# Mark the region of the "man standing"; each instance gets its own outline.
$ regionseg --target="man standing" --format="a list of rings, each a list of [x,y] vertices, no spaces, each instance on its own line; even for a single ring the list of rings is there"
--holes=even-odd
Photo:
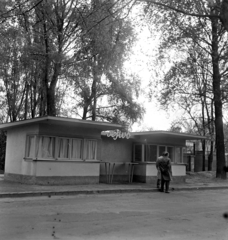
[[[164,152],[162,155],[162,157],[159,157],[156,163],[156,166],[159,171],[160,169],[161,175],[161,192],[164,192],[164,185],[165,187],[165,192],[168,193],[169,193],[169,186],[172,175],[171,165],[171,161],[169,157],[169,153],[168,152]]]
[[[157,172],[157,188],[160,189],[161,181],[161,174],[160,170],[157,165],[157,161],[164,158],[162,157],[164,156],[160,156],[157,160],[156,162]]]

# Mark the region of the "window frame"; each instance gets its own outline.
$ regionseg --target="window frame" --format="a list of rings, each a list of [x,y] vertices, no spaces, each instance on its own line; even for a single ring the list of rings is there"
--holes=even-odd
[[[134,143],[133,148],[133,162],[144,162],[145,158],[144,148],[144,144],[140,143]],[[137,161],[135,158],[135,147],[137,146],[141,146],[141,161]]]
[[[25,149],[25,153],[24,155],[26,159],[35,159],[36,157],[37,148],[36,143],[37,139],[37,135],[33,134],[30,134],[26,135],[26,140]],[[34,137],[35,140],[33,141],[35,142],[34,145],[35,143],[33,157],[28,156],[29,152],[29,146],[31,146],[30,141],[29,143],[29,139],[31,139],[31,137]]]
[[[79,161],[96,161],[97,159],[97,151],[98,143],[97,139],[87,138],[79,138],[75,137],[75,138],[70,137],[54,136],[47,135],[31,134],[27,134],[26,137],[24,159],[33,160],[38,160],[36,159],[45,160],[58,160]],[[41,137],[54,138],[54,151],[53,149],[54,156],[52,157],[38,157],[38,153],[39,141]],[[68,144],[68,157],[59,157],[59,150],[58,152],[59,144],[61,139],[65,139],[69,141]],[[91,159],[87,158],[85,151],[86,141],[93,141],[95,144],[95,149],[91,151],[95,151],[94,154],[94,158]],[[72,155],[72,150],[73,140],[79,140],[81,141],[80,146],[80,158],[73,158]],[[31,140],[34,136],[34,142],[35,146],[33,148],[34,154],[33,152],[32,158],[30,154],[29,156],[31,144]]]
[[[66,137],[56,137],[55,140],[56,144],[54,145],[56,146],[55,151],[55,159],[64,160],[71,160],[70,148],[71,144],[71,139],[70,139]],[[59,143],[60,145],[60,140],[69,140],[68,147],[68,156],[70,157],[66,158],[68,157],[60,157],[59,154],[60,148]]]
[[[70,156],[70,160],[77,161],[83,161],[84,160],[83,155],[84,141],[84,139],[82,138],[71,138],[71,139],[70,154],[69,152]],[[80,152],[80,158],[73,158],[72,155],[72,151],[71,153],[73,142],[73,140],[76,140],[74,139],[79,140],[81,141]]]
[[[175,156],[175,162],[176,164],[183,163],[183,147],[178,146],[176,147],[175,148],[174,154]],[[180,160],[178,163],[177,158],[177,150],[178,148],[180,152],[179,153]]]
[[[169,152],[168,149],[168,148],[172,148],[173,150],[173,156],[171,157],[169,156],[171,160],[171,163],[178,163],[176,164],[181,163],[183,163],[183,157],[181,153],[184,151],[182,151],[183,147],[182,146],[178,146],[164,145],[158,145],[158,147],[163,146],[161,147],[165,147],[165,151]],[[176,148],[180,148],[180,162],[177,162],[176,159]]]
[[[56,159],[55,156],[56,140],[54,136],[42,135],[36,135],[35,150],[36,148],[35,155],[35,159],[41,159],[54,160]],[[52,138],[54,139],[53,144],[53,156],[51,157],[42,157],[38,156],[39,144],[40,137],[41,138]]]
[[[149,143],[146,144],[142,143],[134,143],[133,146],[133,162],[152,162],[150,161],[146,161],[146,149],[145,149],[147,145],[157,146],[157,156],[156,161],[158,157],[161,156],[162,153],[159,152],[159,147],[164,147],[164,151],[168,151],[168,148],[172,148],[172,155],[171,162],[175,164],[179,164],[183,163],[183,147],[181,146],[175,146],[159,144]],[[138,146],[136,145],[141,146],[141,161],[136,161],[135,158],[135,146]],[[176,159],[176,149],[179,148],[180,150],[180,162],[177,162]]]
[[[158,145],[151,143],[152,144],[148,143],[150,144],[144,144],[144,149],[145,147],[144,152],[145,153],[144,160],[146,162],[152,162],[156,163],[156,161],[158,157],[158,152],[159,148],[158,150]],[[152,146],[156,147],[156,156],[154,161],[147,161],[147,146]]]
[[[87,138],[89,139],[85,138],[83,140],[82,152],[83,160],[86,161],[96,161],[97,159],[97,149],[98,143],[96,139]],[[96,144],[95,149],[95,158],[93,159],[86,158],[85,153],[86,141],[91,141],[95,142],[95,146]]]

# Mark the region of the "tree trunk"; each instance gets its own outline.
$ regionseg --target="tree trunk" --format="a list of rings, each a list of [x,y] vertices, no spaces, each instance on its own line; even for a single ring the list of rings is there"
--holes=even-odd
[[[82,119],[85,120],[86,120],[86,118],[88,110],[88,106],[84,106],[83,109],[83,115]]]
[[[25,99],[24,114],[24,119],[27,119],[28,113],[28,101],[29,101],[28,97],[30,89],[30,87],[28,83],[26,81],[26,90],[24,91],[26,91],[25,95]]]
[[[202,152],[203,150],[202,155],[202,159],[203,157],[202,162],[202,171],[205,171],[206,167],[205,164],[206,166],[205,162],[206,163],[205,148],[206,150],[205,141],[206,140],[202,140]]]
[[[213,157],[213,153],[214,143],[215,142],[211,141],[210,148],[210,153],[208,157],[208,171],[212,171]]]
[[[201,98],[202,112],[202,118],[203,132],[203,136],[207,135],[206,134],[205,129],[205,104],[206,100],[205,102],[205,98],[204,96],[202,100],[202,96]],[[202,163],[202,171],[205,171],[205,164],[206,160],[205,153],[206,145],[205,147],[206,143],[205,140],[202,140],[202,149],[203,153],[202,158],[203,156]],[[205,97],[205,94],[204,95]]]
[[[58,81],[58,77],[60,73],[61,67],[61,62],[56,62],[54,66],[54,71],[50,86],[47,91],[47,115],[50,116],[56,116],[56,98],[55,93],[56,85]]]
[[[97,98],[97,84],[99,76],[98,77],[98,72],[96,68],[96,65],[93,70],[93,77],[92,92],[93,101],[92,110],[92,121],[95,121],[96,119],[96,114]]]
[[[37,95],[37,85],[35,80],[35,84],[33,84],[31,85],[30,94],[30,101],[31,105],[30,103],[31,109],[31,117],[34,118],[35,118],[36,114],[36,109],[38,101],[39,103],[40,95],[38,95],[38,100],[36,99]]]
[[[42,83],[40,90],[40,106],[39,115],[41,116],[45,116],[46,114],[47,99],[47,95],[48,83],[47,84],[48,80],[48,76],[45,72],[44,80],[43,78],[41,85]]]
[[[218,43],[218,20],[217,18],[213,18],[211,19],[212,25],[212,53],[213,75],[213,91],[214,97],[215,117],[215,121],[216,143],[216,150],[217,162],[216,177],[219,178],[226,179],[226,173],[224,168],[225,166],[225,149],[224,142],[223,121],[222,103],[221,96],[221,78],[219,68],[219,64]]]
[[[214,152],[214,115],[213,104],[214,104],[212,99],[211,104],[211,118],[209,123],[208,121],[209,131],[210,129],[210,133],[212,140],[211,138],[210,149],[210,153],[208,159],[208,171],[212,171],[213,158]]]
[[[48,87],[49,77],[50,59],[50,55],[49,57],[50,52],[48,39],[47,32],[47,27],[45,21],[43,23],[44,38],[45,56],[44,74],[42,81],[41,90],[40,95],[41,93],[41,96],[40,101],[41,99],[40,106],[40,116],[45,116],[47,113],[47,105]]]
[[[96,95],[95,93],[94,97],[92,109],[92,121],[96,121],[96,112],[97,100]]]
[[[47,115],[50,116],[56,116],[55,100],[55,87],[49,87],[47,91]]]
[[[91,105],[91,96],[88,98],[83,98],[86,100],[84,100],[83,115],[82,119],[85,120],[86,120],[89,106]]]

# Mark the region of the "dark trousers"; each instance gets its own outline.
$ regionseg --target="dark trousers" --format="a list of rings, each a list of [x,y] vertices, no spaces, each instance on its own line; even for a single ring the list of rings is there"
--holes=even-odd
[[[161,191],[164,191],[164,187],[165,187],[165,191],[168,192],[169,190],[169,188],[170,180],[164,180],[162,177],[161,182]]]

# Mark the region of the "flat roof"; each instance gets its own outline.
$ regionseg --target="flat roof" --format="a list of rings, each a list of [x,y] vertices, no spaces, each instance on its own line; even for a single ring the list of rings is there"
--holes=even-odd
[[[158,131],[154,131],[138,132],[131,132],[131,136],[155,136],[153,137],[159,136],[169,137],[168,136],[184,139],[187,140],[195,140],[206,139],[206,137],[198,135],[191,134],[185,133],[181,133],[169,131],[164,131],[160,130]]]
[[[81,127],[92,128],[96,128],[102,131],[109,130],[121,129],[122,127],[121,125],[117,124],[113,124],[111,123],[98,121],[84,120],[72,118],[61,117],[47,116],[43,116],[45,117],[41,117],[30,119],[19,121],[6,123],[0,124],[0,129],[2,129],[6,130],[14,127],[28,125],[36,123],[45,123],[59,125],[64,126]]]

